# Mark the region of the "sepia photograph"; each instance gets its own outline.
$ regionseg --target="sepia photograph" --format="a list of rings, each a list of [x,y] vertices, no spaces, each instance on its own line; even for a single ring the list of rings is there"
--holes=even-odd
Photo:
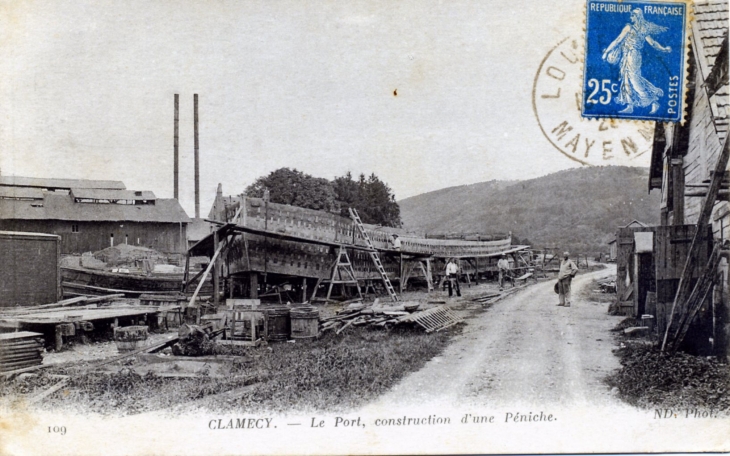
[[[193,0],[0,0],[0,455],[293,455],[695,453],[730,452],[730,219],[728,34],[730,10],[727,0],[452,0],[339,1]]]

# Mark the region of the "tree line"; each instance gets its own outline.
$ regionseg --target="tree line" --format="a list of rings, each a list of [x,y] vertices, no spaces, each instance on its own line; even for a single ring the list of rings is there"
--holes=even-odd
[[[356,209],[364,223],[393,227],[401,227],[400,208],[390,187],[373,173],[367,177],[362,173],[355,180],[350,172],[331,181],[323,178],[317,178],[296,169],[290,169],[285,167],[276,170],[265,176],[259,178],[246,188],[246,194],[251,197],[263,197],[265,188],[269,190],[269,198],[271,202],[336,213],[349,218],[348,208]]]

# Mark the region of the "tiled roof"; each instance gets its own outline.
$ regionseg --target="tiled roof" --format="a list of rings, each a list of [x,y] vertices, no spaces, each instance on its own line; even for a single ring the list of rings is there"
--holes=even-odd
[[[693,30],[693,43],[701,77],[703,81],[707,79],[715,64],[723,42],[728,33],[729,6],[727,0],[711,0],[695,4]],[[721,140],[725,138],[728,128],[728,122],[730,118],[730,91],[727,84],[724,84],[709,98],[716,130]]]
[[[0,219],[33,220],[97,221],[159,222],[164,223],[189,223],[190,219],[182,208],[176,199],[157,199],[155,205],[105,204],[83,203],[74,203],[72,195],[65,195],[45,193],[43,201],[28,201],[22,200],[0,199]]]
[[[698,37],[702,42],[702,54],[709,68],[714,65],[714,61],[719,52],[724,35],[728,32],[728,2],[724,0],[717,1],[704,2],[695,4],[695,18],[696,30]]]
[[[17,176],[0,176],[0,186],[36,187],[39,188],[54,188],[65,189],[78,188],[114,189],[123,190],[127,187],[120,181],[95,180],[77,179],[38,178]]]

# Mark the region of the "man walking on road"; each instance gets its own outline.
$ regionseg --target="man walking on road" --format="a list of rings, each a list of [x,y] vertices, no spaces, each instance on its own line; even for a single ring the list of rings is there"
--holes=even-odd
[[[572,278],[577,274],[578,269],[575,263],[569,259],[569,252],[564,252],[562,262],[561,260],[558,278],[558,282],[559,302],[558,306],[570,307],[571,303],[571,284]]]
[[[459,297],[461,296],[459,283],[458,276],[458,267],[454,260],[450,259],[447,264],[445,272],[446,274],[446,279],[448,283],[449,297],[452,297],[453,293],[453,284],[455,284],[457,295]]]

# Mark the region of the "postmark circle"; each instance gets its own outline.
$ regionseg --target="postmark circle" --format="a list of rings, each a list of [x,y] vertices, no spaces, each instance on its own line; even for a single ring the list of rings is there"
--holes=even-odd
[[[648,166],[653,140],[654,122],[631,121],[612,119],[586,119],[581,116],[583,57],[584,46],[581,40],[567,37],[550,50],[541,63],[535,77],[532,95],[533,109],[542,133],[553,146],[567,157],[584,165],[604,166],[609,165],[638,166]]]

